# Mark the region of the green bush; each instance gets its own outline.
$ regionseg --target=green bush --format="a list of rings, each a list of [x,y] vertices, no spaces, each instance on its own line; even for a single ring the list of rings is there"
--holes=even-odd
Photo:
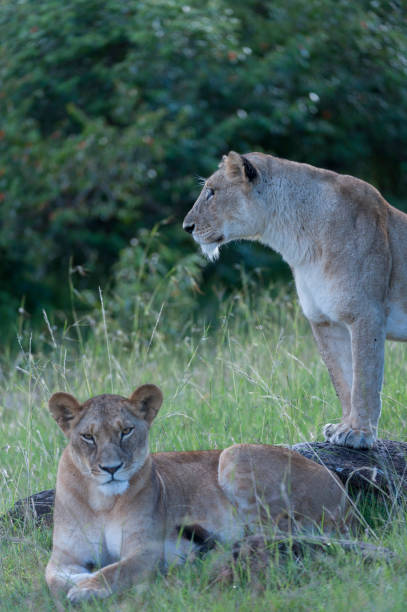
[[[172,247],[163,241],[164,227],[154,227],[152,231],[141,230],[138,237],[132,239],[130,245],[121,252],[120,260],[114,268],[115,288],[108,302],[109,313],[114,316],[120,329],[126,330],[131,337],[132,342],[135,340],[148,343],[153,329],[157,331],[163,311],[165,313],[166,327],[164,332],[167,340],[181,337],[183,333],[192,323],[191,316],[196,309],[196,299],[201,291],[199,287],[201,277],[202,257],[197,253],[180,254],[175,263]]]
[[[399,2],[332,0],[248,0],[243,5],[229,0],[192,1],[88,0],[30,0],[0,4],[1,49],[0,54],[0,207],[0,275],[3,322],[9,322],[24,296],[28,313],[44,308],[67,310],[69,260],[85,274],[78,278],[78,288],[104,286],[120,253],[144,227],[151,228],[165,217],[171,221],[160,232],[172,267],[180,258],[196,252],[191,240],[180,229],[181,220],[198,193],[197,175],[206,175],[214,169],[221,154],[232,148],[241,151],[260,150],[358,175],[401,200],[406,192],[407,90],[407,25],[405,9]],[[232,264],[241,262],[275,271],[282,262],[272,253],[242,244],[228,250],[216,270],[217,278],[230,287],[241,277]],[[212,276],[210,266],[201,278],[200,287],[207,295]],[[116,266],[117,282],[123,282]],[[121,262],[129,258],[125,249]]]

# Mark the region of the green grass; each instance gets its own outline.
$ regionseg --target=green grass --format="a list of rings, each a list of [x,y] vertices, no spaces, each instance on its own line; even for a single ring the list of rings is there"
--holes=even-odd
[[[307,323],[299,311],[295,296],[283,292],[274,300],[266,292],[255,300],[240,294],[225,303],[216,329],[208,329],[204,324],[185,322],[183,335],[178,335],[173,313],[164,310],[153,328],[126,333],[100,311],[82,330],[78,324],[70,328],[52,330],[45,324],[43,332],[33,336],[25,331],[3,359],[0,374],[0,513],[20,498],[54,486],[58,459],[66,441],[47,412],[47,400],[54,391],[66,390],[82,400],[102,392],[128,394],[141,383],[153,382],[162,388],[166,400],[151,430],[150,445],[152,451],[222,448],[241,441],[286,444],[321,439],[322,424],[339,419],[340,409],[326,370],[316,349]],[[271,565],[260,589],[250,584],[246,577],[232,585],[210,585],[216,552],[202,560],[160,576],[142,593],[135,589],[103,602],[84,605],[85,610],[220,610],[404,610],[407,593],[405,550],[407,543],[407,530],[403,508],[396,511],[367,502],[363,511],[369,518],[374,534],[360,536],[390,547],[398,553],[394,561],[366,564],[360,555],[340,552],[306,557],[301,565],[292,561]],[[51,530],[27,527],[19,529],[6,528],[0,535],[0,610],[54,610],[45,582],[44,569],[50,553]],[[407,346],[390,342],[387,347],[386,368],[380,437],[407,440],[407,390]]]

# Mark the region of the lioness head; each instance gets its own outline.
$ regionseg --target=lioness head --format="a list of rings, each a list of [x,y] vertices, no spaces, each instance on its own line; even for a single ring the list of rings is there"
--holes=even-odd
[[[183,228],[192,235],[195,241],[199,243],[204,253],[212,260],[217,258],[219,253],[219,247],[227,242],[238,239],[258,239],[264,228],[266,213],[260,187],[263,181],[262,173],[259,167],[260,154],[252,153],[243,156],[231,150],[228,155],[223,157],[218,170],[207,179],[201,192],[193,207],[184,219]]]
[[[49,399],[49,409],[56,422],[68,438],[73,461],[81,472],[95,481],[100,491],[107,495],[120,494],[126,490],[130,479],[143,465],[148,455],[148,433],[149,427],[159,410],[163,400],[161,390],[154,385],[146,384],[135,390],[129,399],[116,395],[102,395],[91,398],[81,405],[73,395],[65,393],[56,393]]]

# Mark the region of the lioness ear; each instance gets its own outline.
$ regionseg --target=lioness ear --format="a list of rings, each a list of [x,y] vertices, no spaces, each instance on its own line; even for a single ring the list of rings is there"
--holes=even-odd
[[[83,408],[76,399],[76,398],[69,394],[62,392],[57,393],[53,394],[49,401],[49,409],[53,417],[56,421],[58,425],[67,436],[71,428],[71,422]]]
[[[226,168],[226,173],[230,179],[238,179],[250,182],[254,181],[258,177],[258,172],[252,163],[245,157],[231,150],[228,155],[224,157],[224,161]]]
[[[135,390],[129,399],[134,406],[134,415],[146,421],[150,425],[157,414],[161,406],[163,399],[162,391],[156,386],[152,384],[145,384]]]

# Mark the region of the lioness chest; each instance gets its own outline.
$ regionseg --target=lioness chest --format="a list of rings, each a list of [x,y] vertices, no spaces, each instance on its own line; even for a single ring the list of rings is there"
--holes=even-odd
[[[103,517],[99,516],[91,517],[74,528],[66,531],[62,536],[60,540],[60,546],[68,550],[74,547],[75,552],[82,560],[84,566],[95,567],[104,566],[117,561],[126,554],[126,544],[129,540],[130,535],[125,523],[127,522],[121,518],[109,517]]]
[[[317,262],[305,264],[297,267],[293,270],[300,303],[305,316],[314,323],[320,323],[328,321],[338,321],[341,317],[344,306],[345,293],[336,279],[334,281],[324,274],[324,266],[322,262]]]

